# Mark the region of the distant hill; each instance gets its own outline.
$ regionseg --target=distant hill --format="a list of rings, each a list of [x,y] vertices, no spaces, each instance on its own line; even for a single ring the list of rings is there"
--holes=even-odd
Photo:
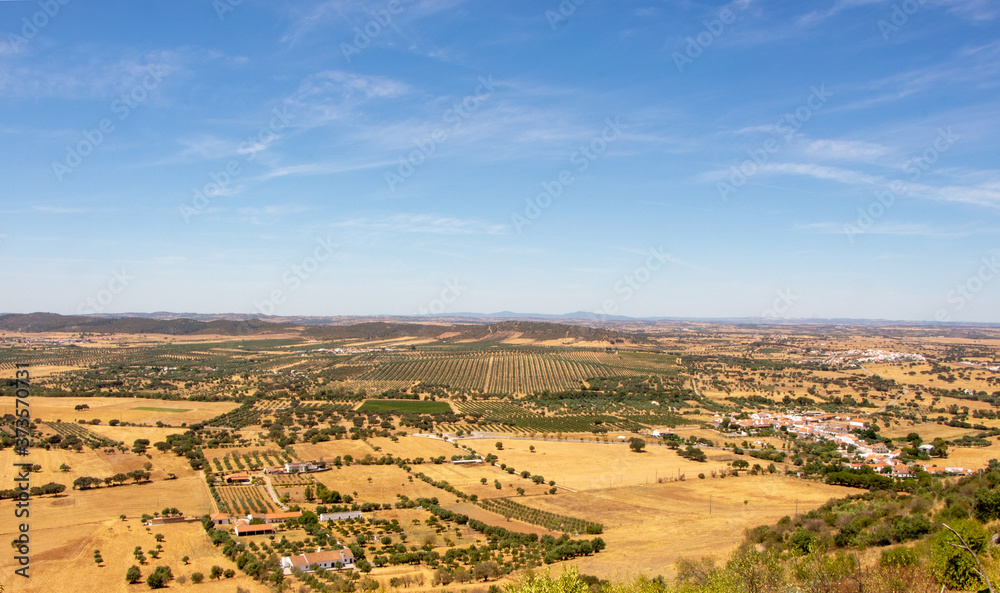
[[[631,342],[646,341],[643,337],[611,330],[571,325],[529,321],[505,321],[494,324],[446,324],[440,325],[413,323],[368,322],[349,325],[311,326],[303,330],[302,335],[309,338],[334,340],[339,339],[356,339],[373,340],[411,337],[434,338],[445,335],[445,341],[471,341],[502,340],[515,337],[536,341],[563,339],[573,339],[587,341],[612,342],[616,340]]]
[[[143,334],[185,335],[212,334],[236,336],[275,333],[294,333],[306,338],[322,340],[364,340],[369,341],[410,338],[439,339],[450,342],[469,341],[500,341],[511,338],[539,341],[566,339],[615,343],[647,341],[642,336],[601,328],[536,321],[504,321],[497,323],[410,323],[371,321],[345,324],[343,318],[330,318],[326,325],[292,323],[288,321],[274,322],[254,318],[242,319],[218,319],[207,321],[182,318],[166,318],[169,314],[156,314],[156,318],[134,315],[117,317],[109,316],[65,316],[52,313],[0,314],[0,330],[25,333],[59,332],[64,333]]]
[[[295,325],[287,323],[271,323],[255,319],[240,321],[231,320],[199,321],[188,319],[175,319],[167,320],[132,317],[110,317],[66,316],[50,313],[0,315],[0,330],[28,333],[59,332],[68,333],[101,333],[186,335],[207,334],[236,335],[284,332],[296,329]]]

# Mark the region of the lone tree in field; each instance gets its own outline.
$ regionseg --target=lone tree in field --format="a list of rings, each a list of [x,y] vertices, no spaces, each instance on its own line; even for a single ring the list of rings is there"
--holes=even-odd
[[[646,445],[646,442],[642,439],[634,437],[629,440],[630,448],[635,452],[643,452]]]
[[[133,584],[138,582],[141,578],[141,572],[138,566],[132,565],[128,570],[126,574],[126,579],[128,583]]]

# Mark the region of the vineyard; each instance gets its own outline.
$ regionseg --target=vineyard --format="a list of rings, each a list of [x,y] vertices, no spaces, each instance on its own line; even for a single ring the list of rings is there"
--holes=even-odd
[[[509,499],[501,498],[478,501],[479,506],[488,511],[501,515],[508,519],[514,519],[543,527],[552,531],[579,535],[580,533],[599,534],[603,532],[603,525],[585,520],[574,518],[532,508]]]
[[[596,376],[638,376],[642,371],[600,362],[601,358],[611,356],[592,352],[579,353],[541,352],[517,350],[473,351],[420,353],[419,357],[396,352],[376,359],[375,367],[357,378],[359,382],[397,382],[402,386],[410,385],[415,381],[486,393],[527,394],[578,388],[586,378]]]
[[[276,487],[286,487],[286,488],[302,486],[308,486],[314,483],[313,478],[307,474],[303,474],[274,474],[269,476],[269,478]]]
[[[519,434],[574,432],[590,432],[603,429],[609,430],[636,431],[645,426],[631,419],[604,414],[551,415],[545,416],[515,403],[499,401],[453,402],[456,412],[464,414],[480,414],[485,419],[477,425],[461,424],[443,424],[438,427],[445,431],[480,431]]]
[[[250,471],[259,470],[265,467],[276,467],[292,460],[290,455],[283,451],[268,450],[263,452],[255,451],[240,454],[236,453],[227,454],[220,458],[213,458],[211,462],[218,473],[224,474],[239,471]]]
[[[67,422],[53,422],[44,424],[55,432],[65,437],[70,436],[76,436],[93,449],[100,448],[108,448],[115,447],[119,443],[93,432],[78,424]]]
[[[218,493],[220,500],[218,504],[220,512],[237,514],[270,513],[279,511],[263,487],[254,485],[241,485],[239,486],[216,486],[214,490]]]

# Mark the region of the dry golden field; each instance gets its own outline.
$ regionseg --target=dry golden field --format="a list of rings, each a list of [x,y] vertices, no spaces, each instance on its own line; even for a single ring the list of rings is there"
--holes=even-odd
[[[116,517],[94,522],[45,526],[33,525],[31,578],[11,577],[13,569],[6,553],[0,561],[0,582],[8,585],[10,590],[27,593],[91,593],[98,591],[129,593],[150,590],[144,582],[129,586],[124,579],[127,568],[138,564],[132,553],[136,546],[141,546],[147,557],[147,564],[140,567],[144,579],[158,565],[169,565],[175,578],[167,590],[177,590],[222,593],[232,593],[240,586],[254,593],[266,593],[268,589],[237,570],[234,563],[222,555],[211,544],[199,522],[152,527],[150,532],[134,517],[123,522]],[[208,575],[213,565],[236,570],[236,577],[210,582]],[[159,560],[151,558],[149,552],[158,544],[153,536],[161,532],[165,537]],[[205,576],[205,581],[197,586],[190,582],[190,574],[201,571]],[[100,550],[104,563],[99,567],[93,560],[93,550]],[[178,584],[177,577],[185,577],[186,584]],[[189,564],[185,565],[180,559],[189,556]]]
[[[698,480],[688,477],[686,481],[574,493],[561,493],[556,496],[527,498],[518,501],[543,510],[603,523],[606,531],[601,536],[608,545],[608,551],[569,562],[579,566],[581,571],[606,578],[640,574],[669,576],[677,559],[711,556],[723,561],[742,539],[745,528],[772,523],[786,515],[794,515],[797,503],[800,514],[819,506],[831,498],[855,494],[856,490],[780,476],[741,476],[736,478]]]
[[[491,452],[499,457],[499,462],[513,466],[517,472],[525,470],[542,475],[546,481],[555,480],[558,485],[575,490],[594,490],[655,483],[660,479],[669,480],[684,474],[689,480],[697,477],[698,472],[707,474],[724,469],[727,464],[719,458],[731,459],[731,455],[720,451],[706,450],[709,461],[702,463],[686,460],[666,446],[648,445],[643,453],[635,453],[627,444],[611,443],[579,443],[556,441],[497,439],[503,443],[503,450],[486,451],[484,447],[477,447],[482,455]],[[532,445],[536,448],[534,454],[529,450]]]
[[[311,474],[316,481],[322,483],[331,490],[351,495],[359,502],[388,503],[393,504],[398,501],[396,494],[401,493],[412,499],[423,497],[429,498],[438,497],[445,502],[450,498],[447,493],[415,478],[410,482],[408,473],[394,465],[353,465],[329,471]]]
[[[67,397],[63,398],[31,398],[30,405],[32,418],[48,422],[53,422],[59,419],[65,422],[89,421],[98,418],[104,426],[112,419],[130,423],[155,425],[157,421],[172,425],[178,426],[182,423],[196,423],[235,409],[238,405],[231,402],[205,402],[171,401],[137,398],[88,397],[82,398]],[[14,397],[0,397],[0,415],[13,413],[15,408]],[[90,409],[75,411],[74,406],[86,404]]]

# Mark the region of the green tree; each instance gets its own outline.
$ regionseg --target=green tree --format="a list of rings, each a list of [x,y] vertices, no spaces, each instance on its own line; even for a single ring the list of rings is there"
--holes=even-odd
[[[943,524],[945,528],[938,532],[932,540],[931,553],[931,570],[937,580],[949,588],[960,590],[980,589],[988,583],[978,556],[987,549],[989,537],[982,525],[972,520],[957,520],[953,525]]]
[[[191,579],[192,583],[197,584],[201,583],[204,579],[204,575],[200,572],[196,572],[191,575]]]
[[[146,582],[150,589],[156,589],[165,587],[169,581],[173,579],[172,573],[169,567],[165,566],[159,566],[147,577]]]
[[[141,578],[141,572],[138,566],[133,565],[127,570],[126,575],[126,581],[131,584],[137,583]]]
[[[634,437],[629,440],[630,448],[635,452],[643,452],[647,442],[640,438]]]
[[[210,579],[218,579],[222,576],[224,572],[222,568],[218,566],[212,566],[210,570]]]

